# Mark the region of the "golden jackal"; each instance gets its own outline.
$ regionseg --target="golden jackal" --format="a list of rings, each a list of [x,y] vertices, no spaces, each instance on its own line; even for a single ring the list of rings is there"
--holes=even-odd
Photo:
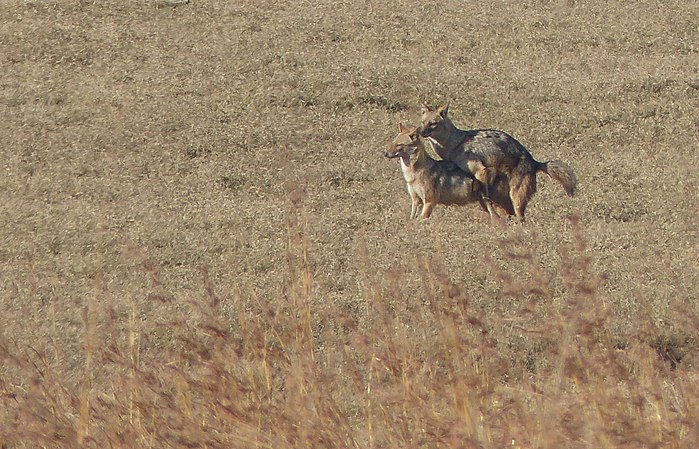
[[[421,136],[429,139],[436,153],[442,158],[453,162],[463,169],[472,171],[477,179],[485,184],[484,193],[487,197],[489,189],[498,189],[496,182],[505,182],[509,190],[509,197],[514,207],[514,213],[520,221],[524,221],[526,206],[536,191],[536,174],[541,170],[560,183],[570,197],[575,193],[577,181],[574,173],[571,168],[561,161],[537,162],[524,146],[505,132],[496,130],[462,130],[457,128],[449,118],[447,105],[432,109],[425,105],[420,128]]]
[[[418,128],[407,128],[400,124],[399,133],[385,153],[386,158],[400,158],[402,172],[412,201],[411,210],[411,218],[417,218],[419,213],[423,218],[429,218],[436,204],[453,205],[464,205],[469,203],[478,202],[484,211],[488,211],[483,195],[482,184],[475,179],[472,173],[462,170],[454,163],[447,161],[438,161],[429,156],[425,149],[424,142],[420,136]],[[514,214],[509,197],[496,190],[494,201],[510,214]],[[422,211],[418,210],[422,202]]]

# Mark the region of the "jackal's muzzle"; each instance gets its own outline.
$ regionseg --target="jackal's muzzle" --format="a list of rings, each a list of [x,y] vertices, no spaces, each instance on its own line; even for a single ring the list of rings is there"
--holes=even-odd
[[[391,159],[396,158],[401,156],[401,151],[399,150],[387,150],[384,152],[384,156],[387,158]]]
[[[421,137],[426,138],[430,137],[435,130],[436,130],[439,125],[436,123],[432,123],[427,125],[420,128],[419,132],[421,136]]]

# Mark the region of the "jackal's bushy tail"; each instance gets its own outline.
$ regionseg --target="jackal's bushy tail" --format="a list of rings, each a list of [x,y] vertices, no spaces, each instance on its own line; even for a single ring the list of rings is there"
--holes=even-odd
[[[577,179],[572,169],[568,165],[561,161],[556,160],[542,163],[539,163],[539,169],[547,174],[552,178],[559,182],[563,187],[568,196],[573,196],[577,188]]]

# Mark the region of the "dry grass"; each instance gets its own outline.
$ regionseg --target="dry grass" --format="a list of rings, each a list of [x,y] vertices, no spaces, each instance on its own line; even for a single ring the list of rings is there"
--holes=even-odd
[[[174,7],[164,2],[108,2],[13,2],[0,11],[0,99],[3,175],[0,179],[0,308],[0,443],[4,447],[406,447],[693,447],[699,440],[697,349],[697,150],[699,127],[699,7],[692,2],[502,2],[496,5],[456,2],[333,2],[195,1]],[[478,207],[438,208],[428,222],[409,222],[409,202],[397,165],[380,157],[400,122],[416,123],[419,101],[451,101],[450,114],[461,127],[492,127],[508,131],[525,144],[538,160],[562,159],[574,167],[582,189],[572,200],[542,175],[525,226],[492,227]]]

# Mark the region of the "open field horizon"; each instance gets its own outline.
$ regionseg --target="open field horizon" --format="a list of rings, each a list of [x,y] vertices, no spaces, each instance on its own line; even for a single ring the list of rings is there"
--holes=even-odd
[[[231,425],[221,435],[245,421],[245,438],[218,441],[228,447],[273,447],[499,447],[512,439],[516,447],[651,447],[690,447],[697,437],[697,341],[699,102],[699,5],[691,1],[606,3],[601,1],[475,2],[195,1],[172,8],[163,2],[10,2],[0,13],[0,136],[3,141],[0,214],[0,354],[1,433],[3,447],[78,447],[110,443],[115,447],[186,446],[149,427],[147,394],[132,382],[139,368],[162,381],[153,391],[170,391],[189,425],[171,429],[171,436],[194,424],[210,390],[196,388],[217,360],[234,380],[238,369],[225,364],[227,351],[257,375],[237,392],[253,405],[220,420]],[[397,163],[382,156],[400,124],[417,125],[421,101],[434,105],[450,102],[450,115],[459,128],[498,128],[519,139],[539,161],[560,159],[575,169],[580,191],[570,199],[556,182],[541,174],[524,225],[492,226],[478,206],[437,207],[429,220],[409,221],[410,201]],[[316,388],[329,394],[336,405],[324,410],[304,408],[307,428],[291,422],[296,400]],[[97,410],[129,422],[134,440],[113,439]],[[37,424],[15,439],[12,427],[31,416],[62,429],[53,440]],[[323,429],[323,417],[336,416],[344,433],[313,436],[313,422]],[[67,399],[50,401],[40,386],[59,387]],[[587,404],[587,394],[599,408],[574,417],[570,411]],[[132,397],[123,410],[99,402]],[[215,445],[195,431],[188,442]],[[419,427],[438,422],[439,436]],[[612,417],[598,411],[619,404]],[[551,421],[555,436],[542,437]]]

